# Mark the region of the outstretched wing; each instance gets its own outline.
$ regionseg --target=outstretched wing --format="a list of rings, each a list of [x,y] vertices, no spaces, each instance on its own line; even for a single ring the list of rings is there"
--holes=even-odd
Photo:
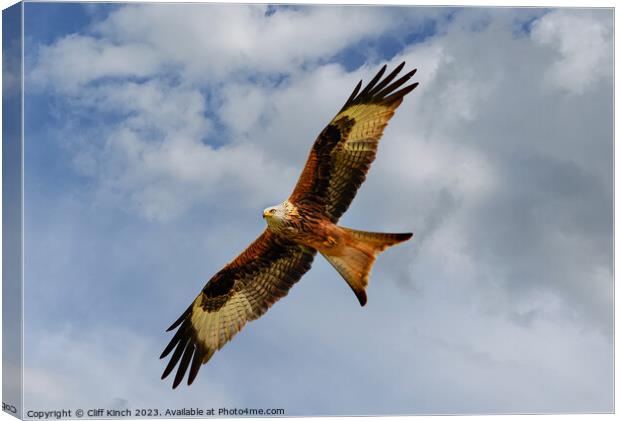
[[[341,110],[320,134],[314,144],[299,180],[289,200],[293,203],[315,206],[334,223],[347,210],[359,187],[365,179],[368,170],[376,155],[378,143],[388,122],[402,101],[404,96],[415,88],[418,82],[401,88],[415,73],[416,68],[393,82],[405,65],[404,61],[387,76],[381,79],[386,69],[385,65],[360,93],[362,82],[361,80]]]
[[[168,376],[178,364],[172,388],[177,388],[189,367],[188,385],[193,382],[202,364],[206,363],[214,353],[226,344],[246,323],[259,317],[276,301],[287,294],[290,288],[309,270],[316,251],[309,249],[304,249],[266,229],[245,251],[211,278],[191,305],[167,331],[179,328],[159,358],[165,358],[170,352],[174,351],[161,379]]]

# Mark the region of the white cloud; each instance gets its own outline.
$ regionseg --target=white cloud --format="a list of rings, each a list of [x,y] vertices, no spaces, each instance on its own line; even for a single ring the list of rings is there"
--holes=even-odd
[[[546,76],[549,84],[562,88],[572,93],[581,94],[594,84],[603,79],[611,77],[612,57],[610,53],[612,46],[613,23],[611,15],[603,11],[582,11],[578,13],[567,10],[558,10],[547,14],[537,21],[532,30],[532,39],[539,43],[551,47],[551,52],[556,58],[547,72]]]
[[[415,13],[400,13],[384,8],[328,7],[312,7],[280,8],[277,13],[269,14],[267,5],[249,5],[242,7],[227,5],[186,5],[182,8],[172,4],[153,4],[146,7],[142,5],[128,5],[114,11],[104,20],[93,24],[88,34],[71,34],[49,45],[42,46],[36,55],[37,64],[29,76],[32,82],[54,87],[61,92],[73,92],[91,82],[108,77],[147,77],[171,71],[178,72],[185,81],[221,83],[223,79],[266,73],[295,73],[301,65],[313,65],[317,60],[329,58],[340,50],[361,40],[407,25],[414,25],[433,12]]]
[[[437,11],[398,11],[384,8],[366,7],[301,7],[279,8],[276,13],[269,14],[267,5],[249,5],[242,8],[232,5],[188,5],[182,8],[171,5],[152,5],[148,7],[136,6],[124,7],[95,27],[98,34],[125,42],[137,42],[156,47],[157,51],[168,60],[179,64],[185,77],[191,80],[219,80],[243,74],[296,72],[301,64],[311,64],[316,60],[330,57],[343,48],[363,39],[406,25],[415,25],[430,14],[438,14]]]
[[[47,331],[29,332],[32,345],[26,350],[27,365],[24,372],[25,408],[29,410],[49,410],[57,407],[60,401],[65,409],[81,408],[85,410],[98,408],[117,409],[134,409],[158,407],[180,409],[166,404],[170,394],[169,385],[157,380],[161,366],[157,356],[160,344],[123,328],[98,326],[95,332],[78,332],[68,329],[51,332]],[[201,390],[185,389],[186,398],[192,399],[197,404],[208,395],[208,405],[223,406],[233,398],[221,387],[205,384]]]
[[[83,109],[120,121],[112,125],[104,124],[89,133],[75,132],[70,118],[66,120],[67,130],[60,134],[75,151],[75,165],[87,175],[96,176],[103,200],[114,198],[126,202],[149,218],[165,220],[179,215],[196,203],[208,197],[214,200],[226,192],[236,192],[243,197],[245,206],[261,206],[269,190],[283,191],[291,187],[282,176],[296,174],[299,170],[287,164],[288,152],[300,150],[295,143],[283,137],[284,129],[289,138],[307,138],[310,143],[332,111],[325,107],[324,120],[318,123],[298,113],[300,93],[307,93],[308,111],[315,111],[325,100],[343,97],[334,75],[345,76],[340,66],[326,66],[315,72],[298,70],[301,64],[316,66],[316,60],[328,58],[346,46],[394,27],[412,23],[386,9],[336,7],[281,8],[274,14],[266,14],[267,6],[188,5],[182,8],[172,5],[132,6],[121,7],[92,27],[89,34],[72,34],[40,48],[33,61],[36,65],[27,73],[32,89],[49,89],[66,100],[78,110]],[[283,92],[268,80],[272,71],[292,79]],[[260,90],[247,82],[246,76],[258,77],[268,85]],[[220,118],[225,127],[214,129],[214,118]],[[221,188],[223,180],[231,180],[226,190]],[[223,139],[229,143],[220,148],[215,144]],[[324,86],[331,76],[332,87]],[[305,159],[306,151],[297,160]],[[253,144],[246,142],[252,136]]]
[[[122,45],[114,44],[110,41],[82,35],[73,34],[63,38],[51,45],[43,45],[37,54],[37,64],[29,75],[29,82],[53,88],[61,93],[76,93],[79,88],[94,80],[105,77],[117,77],[136,76],[143,77],[152,75],[160,64],[158,54],[152,49],[140,44],[126,43]]]

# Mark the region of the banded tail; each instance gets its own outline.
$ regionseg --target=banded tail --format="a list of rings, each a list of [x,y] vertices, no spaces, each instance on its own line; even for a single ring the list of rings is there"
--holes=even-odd
[[[332,250],[320,250],[322,254],[328,261],[340,274],[350,286],[363,307],[367,301],[366,289],[370,272],[378,254],[392,246],[408,240],[412,237],[413,233],[380,233],[361,231],[343,227],[338,227],[342,232],[343,245]]]

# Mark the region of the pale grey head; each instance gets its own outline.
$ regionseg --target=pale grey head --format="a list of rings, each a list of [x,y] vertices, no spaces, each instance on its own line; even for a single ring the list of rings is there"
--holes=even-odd
[[[266,208],[263,212],[263,217],[267,223],[269,227],[277,231],[290,224],[291,218],[297,215],[297,211],[296,207],[287,200],[275,206],[270,207]]]

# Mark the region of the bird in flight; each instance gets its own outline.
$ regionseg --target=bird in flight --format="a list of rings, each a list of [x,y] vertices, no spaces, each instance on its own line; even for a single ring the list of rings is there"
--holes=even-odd
[[[339,219],[349,206],[375,158],[379,141],[387,124],[406,94],[415,89],[418,83],[404,86],[415,73],[415,69],[396,79],[404,66],[404,61],[385,77],[386,65],[376,75],[363,89],[360,81],[340,111],[322,131],[315,141],[300,177],[290,197],[278,205],[265,209],[262,213],[267,225],[263,233],[240,254],[212,277],[191,304],[166,331],[177,330],[159,358],[172,354],[162,376],[163,380],[177,367],[172,388],[179,386],[189,368],[188,385],[192,384],[202,364],[207,363],[214,353],[225,345],[247,322],[258,318],[265,313],[272,304],[287,294],[289,290],[310,268],[317,251],[324,256],[350,286],[362,306],[367,303],[366,288],[370,271],[377,255],[389,247],[412,238],[412,233],[378,233],[355,230],[337,225]]]

